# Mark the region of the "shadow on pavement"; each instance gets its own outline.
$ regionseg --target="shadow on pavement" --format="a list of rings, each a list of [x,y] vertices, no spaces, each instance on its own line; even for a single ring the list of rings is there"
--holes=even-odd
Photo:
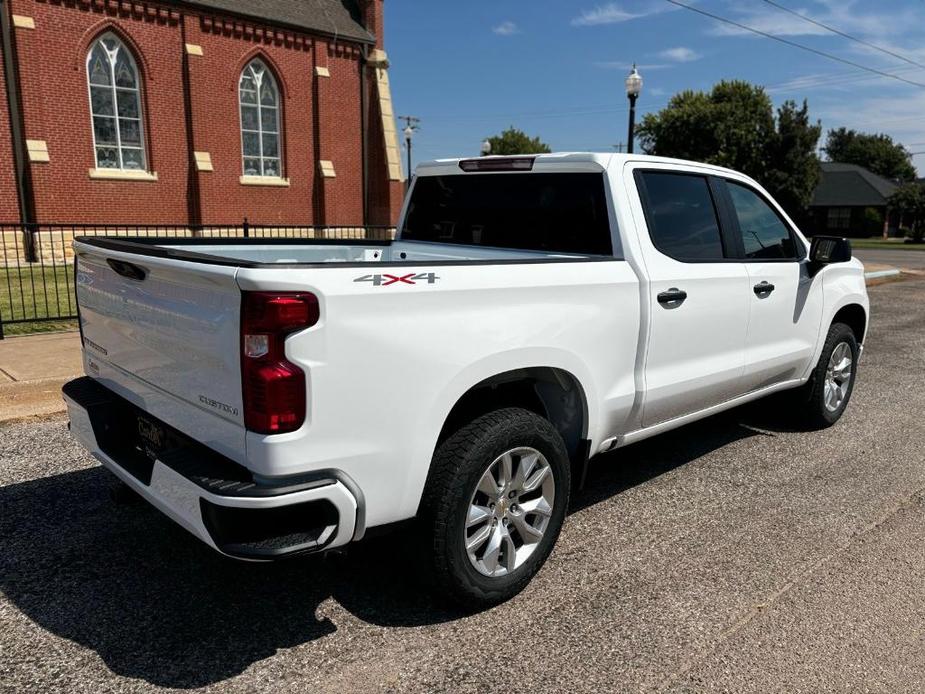
[[[144,503],[116,507],[109,498],[110,475],[100,466],[0,488],[0,588],[15,606],[44,629],[96,651],[115,673],[167,687],[194,688],[226,680],[281,649],[309,642],[336,631],[330,619],[317,617],[318,606],[330,596],[358,618],[377,625],[407,626],[445,622],[463,615],[439,603],[407,568],[419,563],[406,532],[360,543],[344,556],[317,556],[271,564],[248,564],[222,558]],[[592,464],[586,489],[574,496],[573,510],[587,507],[739,439],[757,434],[737,424],[745,414],[740,409],[600,458]]]
[[[578,511],[663,474],[741,439],[757,436],[773,436],[778,433],[796,431],[787,417],[780,414],[783,410],[781,404],[772,397],[745,405],[594,458],[590,464],[584,489],[574,494],[570,506],[570,512]]]

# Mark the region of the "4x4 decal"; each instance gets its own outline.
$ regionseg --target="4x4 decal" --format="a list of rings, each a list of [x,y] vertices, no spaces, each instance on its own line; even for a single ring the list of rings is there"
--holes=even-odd
[[[353,280],[355,282],[370,282],[375,286],[387,286],[395,284],[408,284],[413,285],[419,282],[425,282],[428,284],[433,284],[440,279],[433,271],[428,273],[411,273],[403,275],[381,274],[370,274],[359,277]]]

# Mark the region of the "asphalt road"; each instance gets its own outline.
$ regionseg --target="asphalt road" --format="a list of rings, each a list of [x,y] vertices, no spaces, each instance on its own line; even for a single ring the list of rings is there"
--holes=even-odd
[[[199,688],[226,692],[423,691],[485,692],[684,691],[784,692],[925,691],[925,280],[916,279],[872,288],[873,322],[852,403],[842,423],[822,433],[792,432],[774,403],[759,403],[597,459],[548,564],[525,593],[507,604],[478,614],[462,615],[435,601],[412,575],[417,559],[400,536],[371,541],[340,557],[313,558],[274,565],[246,565],[223,560],[146,506],[115,506],[107,496],[108,475],[69,440],[63,421],[0,427],[0,690],[14,692],[101,692]]]
[[[864,263],[876,263],[914,270],[925,270],[925,250],[873,249],[856,249],[852,252],[859,257]]]

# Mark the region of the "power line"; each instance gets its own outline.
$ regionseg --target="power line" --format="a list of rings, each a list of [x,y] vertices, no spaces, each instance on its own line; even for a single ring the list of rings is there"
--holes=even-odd
[[[411,116],[396,116],[400,120],[405,120],[406,129],[411,127],[411,130],[415,130],[419,129],[421,119],[417,117]]]
[[[871,48],[915,66],[925,69],[925,64],[913,60],[907,57],[872,43],[854,36],[809,17],[792,9],[779,4],[773,0],[763,0],[768,4],[790,14],[798,17],[811,24],[818,26],[842,37]]]
[[[781,82],[763,85],[767,91],[793,91],[807,89],[822,85],[846,84],[866,80],[876,79],[877,76],[872,76],[862,71],[854,70],[850,72],[832,73],[823,73],[796,78]],[[917,68],[910,66],[896,68],[895,73],[917,72]]]
[[[841,57],[760,30],[683,3],[678,0],[665,0],[677,6],[738,28],[817,55],[838,62],[885,77],[896,80],[915,86],[925,88],[925,83],[918,82],[904,78],[900,76],[869,67]]]

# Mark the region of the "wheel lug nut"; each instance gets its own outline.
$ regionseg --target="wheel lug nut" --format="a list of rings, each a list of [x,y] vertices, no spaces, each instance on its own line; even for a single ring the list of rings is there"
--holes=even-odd
[[[513,499],[516,495],[515,491],[511,491],[508,496],[509,496],[509,498]]]

